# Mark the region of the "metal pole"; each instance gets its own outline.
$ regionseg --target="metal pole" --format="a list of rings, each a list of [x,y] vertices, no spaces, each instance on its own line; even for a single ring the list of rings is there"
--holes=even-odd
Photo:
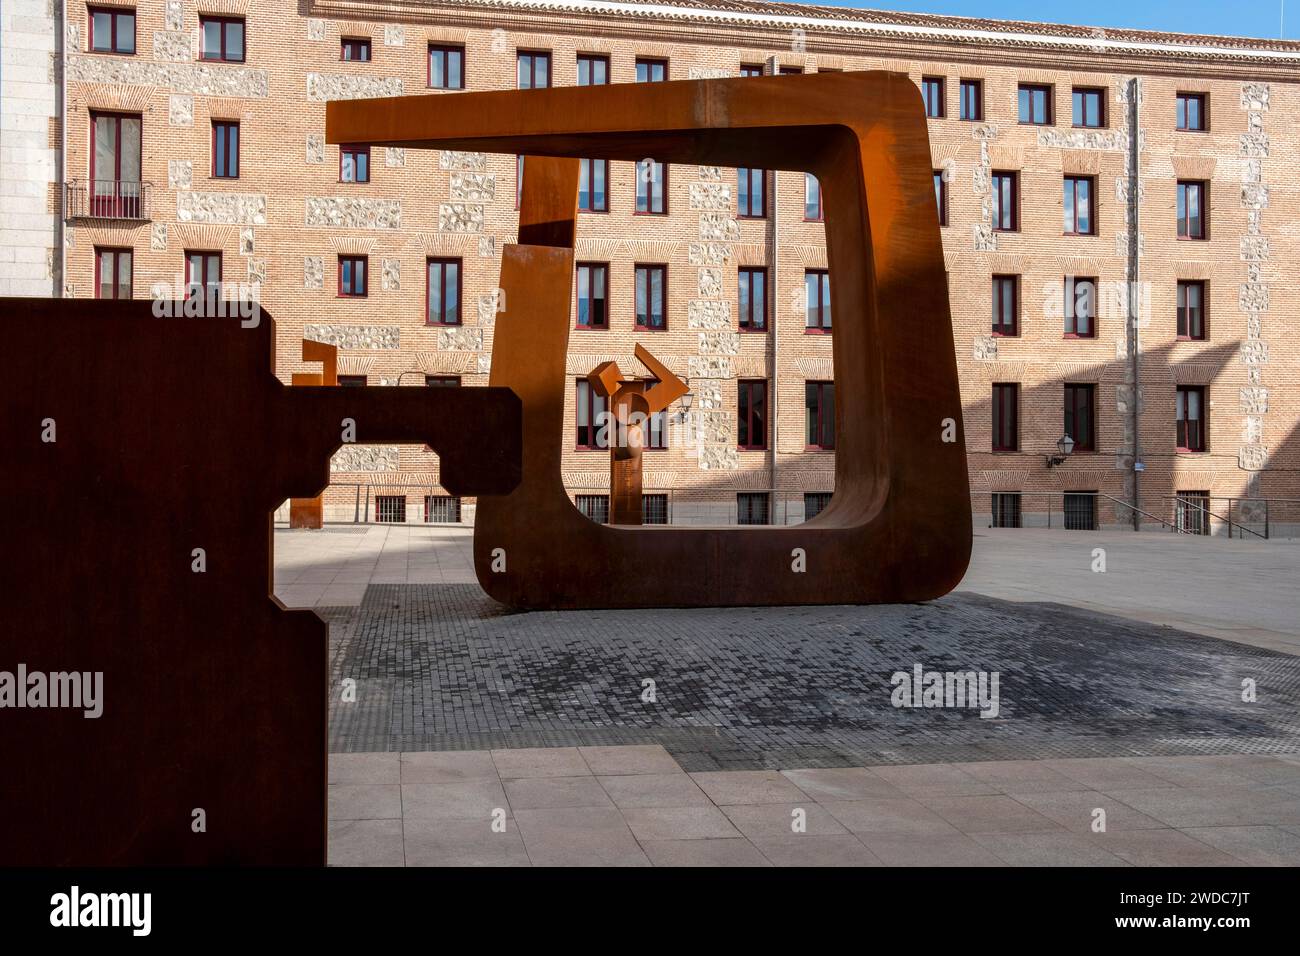
[[[1128,160],[1128,239],[1127,260],[1128,300],[1128,346],[1130,362],[1131,390],[1130,412],[1133,436],[1132,493],[1132,518],[1134,531],[1140,531],[1140,472],[1137,467],[1140,459],[1139,417],[1139,348],[1138,325],[1139,263],[1138,259],[1140,214],[1139,193],[1139,112],[1138,108],[1139,80],[1134,77],[1128,81],[1128,125],[1129,129]]]

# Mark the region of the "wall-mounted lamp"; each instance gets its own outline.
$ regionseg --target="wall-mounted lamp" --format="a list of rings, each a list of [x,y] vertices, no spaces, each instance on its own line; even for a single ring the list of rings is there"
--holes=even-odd
[[[1066,462],[1065,461],[1072,452],[1076,442],[1067,434],[1058,439],[1056,444],[1059,454],[1054,456],[1050,455],[1045,457],[1046,464],[1048,469]]]

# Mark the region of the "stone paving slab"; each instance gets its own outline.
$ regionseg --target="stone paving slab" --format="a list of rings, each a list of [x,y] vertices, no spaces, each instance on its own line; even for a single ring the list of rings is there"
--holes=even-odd
[[[976,779],[980,764],[835,769],[797,768],[778,774],[748,771],[687,774],[662,747],[644,746],[577,750],[578,761],[563,747],[548,762],[538,752],[368,753],[333,754],[330,758],[329,863],[334,866],[1251,866],[1300,866],[1300,799],[1287,782],[1300,763],[1268,756],[1181,757],[1171,776],[1196,770],[1236,770],[1231,783],[1201,788],[1169,780],[1164,787],[1133,791],[1016,792],[1017,775],[985,775],[980,793],[936,794]],[[1132,781],[1133,758],[1098,758],[1069,764],[1081,776],[1096,780]],[[640,766],[668,771],[661,773],[606,775],[600,770]],[[392,783],[409,766],[420,776],[449,782]],[[1096,808],[1106,809],[1104,832],[1095,830]],[[905,788],[890,789],[885,773]],[[569,773],[563,777],[549,772],[562,765]]]

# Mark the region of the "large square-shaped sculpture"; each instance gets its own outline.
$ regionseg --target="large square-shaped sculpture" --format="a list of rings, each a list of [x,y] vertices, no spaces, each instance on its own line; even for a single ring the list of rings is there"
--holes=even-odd
[[[488,593],[510,605],[535,608],[767,605],[916,601],[941,596],[960,582],[969,558],[972,529],[960,397],[925,114],[918,89],[904,73],[862,72],[544,89],[333,102],[327,105],[327,141],[527,154],[518,243],[504,249],[500,284],[507,306],[497,319],[490,382],[512,388],[523,401],[525,439],[522,482],[513,493],[478,505],[474,557],[479,580]],[[575,509],[562,484],[561,456],[579,157],[808,171],[822,183],[834,324],[833,340],[837,439],[835,488],[832,502],[816,518],[792,527],[620,527],[595,524]]]

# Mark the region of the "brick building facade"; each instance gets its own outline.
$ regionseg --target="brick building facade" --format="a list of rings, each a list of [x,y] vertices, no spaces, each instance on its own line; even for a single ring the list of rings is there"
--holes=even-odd
[[[372,386],[485,385],[490,368],[500,251],[517,230],[517,157],[384,148],[358,154],[324,143],[324,103],[330,99],[593,82],[631,83],[777,72],[882,69],[909,73],[926,100],[961,378],[976,524],[1000,523],[1127,523],[1135,481],[1146,518],[1173,519],[1176,493],[1240,499],[1300,499],[1300,399],[1295,268],[1300,247],[1300,44],[983,21],[736,0],[649,5],[581,0],[341,0],[290,5],[251,0],[144,0],[134,5],[69,3],[64,27],[66,92],[65,189],[50,192],[68,227],[62,252],[49,263],[66,296],[169,294],[196,280],[254,289],[277,324],[277,375],[312,370],[297,358],[303,335],[339,345],[341,375]],[[819,301],[826,258],[816,190],[803,173],[614,163],[590,173],[590,190],[578,226],[579,291],[574,298],[564,480],[583,508],[600,517],[609,459],[581,429],[581,377],[606,359],[634,371],[633,345],[642,343],[692,386],[692,411],[667,417],[668,448],[644,452],[649,513],[678,522],[801,521],[833,492],[832,365],[828,305]],[[335,458],[327,519],[472,520],[472,504],[444,501],[435,455],[406,447],[348,447]],[[1210,510],[1259,523],[1263,505],[1215,501]],[[1065,432],[1076,442],[1066,461],[1048,467]],[[1127,318],[1137,312],[1136,361]]]

